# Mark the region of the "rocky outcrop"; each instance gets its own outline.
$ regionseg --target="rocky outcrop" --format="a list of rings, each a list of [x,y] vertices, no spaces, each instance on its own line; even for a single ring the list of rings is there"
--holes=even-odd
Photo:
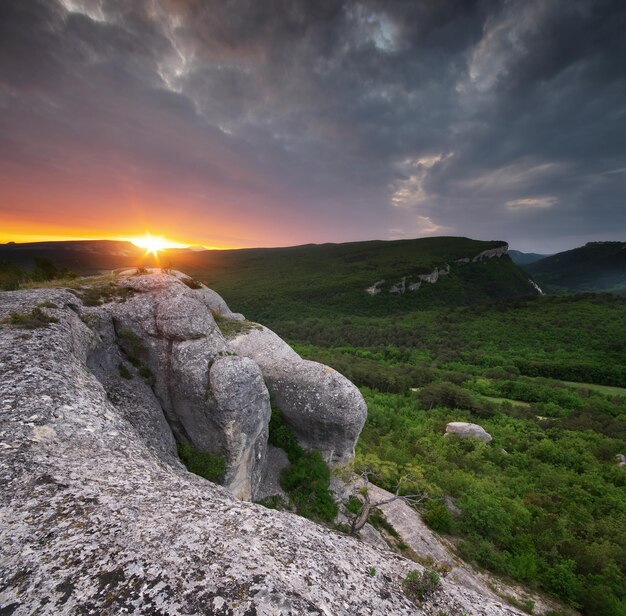
[[[177,440],[190,443],[197,449],[225,457],[227,464],[225,484],[238,498],[249,499],[254,497],[263,475],[267,440],[267,427],[270,415],[269,396],[258,367],[244,358],[235,357],[222,335],[206,302],[206,288],[191,289],[180,276],[155,272],[146,275],[129,275],[120,277],[119,285],[134,292],[127,301],[109,303],[96,311],[101,319],[111,319],[115,339],[102,338],[109,354],[118,355],[117,346],[124,350],[120,362],[127,361],[138,366],[140,374],[147,374],[156,396]]]
[[[395,284],[391,287],[389,292],[393,294],[393,293],[400,294],[404,294],[406,290],[406,276],[404,276],[399,282]]]
[[[392,285],[389,290],[389,293],[402,295],[408,290],[414,292],[418,290],[424,282],[435,284],[442,276],[446,276],[450,274],[451,268],[447,262],[443,267],[437,266],[430,272],[423,274],[403,276],[400,281]],[[508,253],[508,244],[504,244],[500,246],[480,252],[472,258],[468,257],[457,258],[454,263],[458,265],[465,265],[471,262],[478,263],[495,258],[499,258]],[[364,290],[371,295],[376,295],[382,292],[382,286],[386,280],[380,280]],[[529,281],[536,289],[540,294],[544,294],[535,283]]]
[[[186,471],[175,454],[174,440],[161,398],[174,390],[156,384],[169,373],[155,374],[156,382],[138,375],[141,368],[178,361],[178,369],[170,378],[181,379],[183,364],[198,372],[183,385],[194,395],[201,383],[209,383],[217,405],[223,412],[223,425],[233,427],[232,435],[254,435],[245,428],[246,412],[266,406],[263,390],[253,384],[260,379],[251,360],[217,352],[206,380],[200,381],[200,364],[211,352],[228,345],[215,328],[202,334],[197,325],[205,319],[190,300],[197,296],[167,279],[147,276],[131,281],[136,293],[126,302],[87,308],[72,292],[51,289],[0,293],[0,567],[0,605],[2,613],[15,616],[38,615],[120,614],[172,616],[180,614],[246,615],[259,614],[396,615],[453,613],[498,616],[516,612],[446,580],[430,602],[417,609],[402,592],[402,578],[420,565],[316,525],[304,519],[235,499],[227,490]],[[28,331],[3,322],[11,312],[25,313],[42,304],[42,310],[55,320]],[[193,315],[173,315],[158,303],[157,288],[189,299]],[[116,343],[124,326],[146,333],[145,349],[132,347],[136,340],[127,334],[126,347],[142,364],[136,369]],[[254,452],[242,464],[251,464]]]
[[[366,289],[366,292],[370,295],[376,295],[380,293],[381,291],[381,287],[384,283],[385,281],[384,279],[376,282],[371,286]]]
[[[301,444],[308,450],[319,450],[326,461],[332,466],[343,465],[353,457],[355,444],[365,422],[367,410],[362,395],[353,384],[335,370],[316,362],[304,360],[272,331],[264,327],[257,326],[240,332],[228,340],[229,344],[239,355],[250,358],[259,365],[266,383],[283,417],[293,430]]]
[[[447,437],[451,435],[455,435],[462,438],[472,438],[487,443],[492,441],[492,437],[489,433],[485,431],[483,427],[477,424],[462,422],[449,422],[446,427],[446,432],[444,436]]]
[[[472,262],[480,262],[494,258],[499,258],[502,256],[507,254],[509,246],[506,243],[502,245],[495,248],[486,250],[479,253],[472,258]]]

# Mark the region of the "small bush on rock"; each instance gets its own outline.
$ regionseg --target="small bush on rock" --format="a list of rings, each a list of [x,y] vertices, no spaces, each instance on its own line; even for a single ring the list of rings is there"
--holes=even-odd
[[[292,430],[284,421],[277,409],[272,408],[272,414],[269,425],[269,444],[281,448],[286,452],[291,465],[282,472],[280,484],[289,497],[298,514],[311,519],[327,522],[331,522],[337,515],[338,508],[329,489],[331,472],[318,451],[305,452],[298,442]]]
[[[222,456],[217,456],[210,453],[200,451],[188,444],[181,443],[177,443],[177,451],[180,459],[189,471],[210,481],[220,484],[224,477],[226,470],[226,459]]]
[[[407,597],[416,603],[420,603],[428,599],[436,591],[440,584],[440,577],[436,572],[426,569],[422,571],[414,570],[409,572],[403,581],[403,588]]]

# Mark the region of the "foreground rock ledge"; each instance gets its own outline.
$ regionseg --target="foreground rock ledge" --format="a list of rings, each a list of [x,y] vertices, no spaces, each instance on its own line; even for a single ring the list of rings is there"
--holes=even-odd
[[[401,593],[401,579],[418,565],[330,531],[301,518],[234,499],[228,491],[187,472],[175,456],[171,431],[147,384],[114,401],[87,366],[87,359],[96,341],[93,330],[81,320],[76,296],[60,289],[0,293],[0,321],[12,311],[26,311],[45,301],[60,307],[43,309],[59,321],[31,331],[0,325],[0,608],[3,614],[24,615],[93,614],[180,615],[185,614],[240,615],[300,614],[374,615],[460,613],[479,615],[521,614],[516,610],[488,601],[475,592],[444,582],[442,589],[424,608],[417,608]],[[376,567],[376,576],[367,575],[369,567]]]

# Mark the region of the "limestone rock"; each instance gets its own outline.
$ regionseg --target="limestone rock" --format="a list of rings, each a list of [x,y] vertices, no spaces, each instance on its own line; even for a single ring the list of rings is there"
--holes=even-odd
[[[228,306],[224,299],[215,291],[203,285],[202,285],[200,289],[195,290],[196,296],[210,309],[212,313],[231,320],[243,321],[246,318],[240,313],[233,313]]]
[[[229,455],[229,471],[225,479],[226,484],[234,495],[245,500],[250,500],[255,495],[264,473],[267,448],[270,408],[269,395],[264,383],[260,369],[253,361],[247,358],[229,356],[219,358],[213,362],[210,371],[210,395],[217,401],[213,419],[220,426],[220,432],[225,440],[225,448]]]
[[[482,261],[494,258],[499,258],[504,255],[508,254],[508,244],[503,244],[501,246],[483,251],[476,255],[472,258],[472,262],[482,262]]]
[[[445,580],[431,605],[418,609],[402,593],[402,578],[420,565],[331,531],[302,518],[237,500],[226,490],[186,471],[175,454],[172,436],[159,398],[123,355],[116,342],[118,318],[138,328],[135,318],[144,308],[151,318],[142,331],[155,331],[156,307],[148,296],[161,288],[142,283],[141,305],[127,306],[128,314],[112,309],[114,304],[87,309],[68,291],[48,289],[0,293],[0,567],[0,607],[12,616],[76,614],[142,614],[291,615],[314,613],[337,616],[437,614],[442,611],[466,611],[469,615],[500,616],[519,613]],[[215,394],[221,401],[228,391],[244,405],[256,396],[262,408],[266,401],[238,372],[259,380],[252,363],[221,354],[211,366],[211,381],[220,374],[231,381]],[[223,344],[219,339],[167,340],[155,337],[145,354],[155,362],[173,359],[168,347],[176,348],[180,371],[186,361],[198,363],[209,346]],[[11,311],[25,312],[48,299],[59,307],[43,309],[59,320],[32,332],[1,323]],[[133,371],[130,379],[117,372],[119,364]],[[225,399],[224,416],[235,411]],[[376,576],[367,575],[370,567],[376,568]]]
[[[258,369],[245,362],[229,362],[237,365],[237,370],[221,371],[215,360],[232,353],[216,325],[214,318],[203,297],[183,283],[180,276],[157,273],[122,277],[121,284],[134,289],[137,293],[125,302],[108,304],[103,309],[113,318],[118,342],[132,361],[141,363],[140,370],[153,375],[153,388],[177,440],[190,442],[197,449],[225,456],[227,464],[225,485],[240,498],[252,499],[263,475],[267,440],[267,424],[269,420],[269,396]],[[219,384],[209,382],[209,370],[212,365],[221,376]],[[208,394],[218,392],[220,397]]]
[[[304,360],[272,331],[264,327],[256,327],[241,332],[229,340],[230,346],[240,355],[251,358],[260,366],[266,383],[283,417],[293,430],[302,446],[310,450],[319,450],[326,461],[332,466],[343,465],[353,458],[356,441],[363,427],[367,412],[366,405],[358,389],[347,379],[333,369],[316,362]]]
[[[174,288],[172,292],[160,294],[156,299],[156,311],[155,315],[157,331],[165,338],[171,340],[191,340],[205,337],[215,329],[216,325],[212,315],[206,308],[204,304],[195,297],[188,293],[180,292],[183,290]]]
[[[447,424],[445,436],[448,436],[452,434],[464,438],[472,438],[487,443],[492,441],[492,436],[487,432],[480,425],[466,422],[451,422]]]
[[[456,505],[454,499],[449,495],[444,495],[444,503],[448,511],[452,516],[456,517],[460,517],[463,513],[461,509]]]
[[[385,281],[384,279],[376,282],[371,286],[364,290],[370,295],[376,295],[380,293],[381,293],[381,287],[384,283]]]

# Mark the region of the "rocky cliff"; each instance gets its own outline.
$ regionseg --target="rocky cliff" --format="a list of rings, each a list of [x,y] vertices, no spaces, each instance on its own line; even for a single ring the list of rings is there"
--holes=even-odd
[[[445,581],[430,603],[417,607],[403,594],[401,580],[416,564],[289,514],[269,510],[234,497],[252,498],[264,474],[270,389],[305,447],[319,448],[332,465],[349,459],[365,417],[365,407],[356,388],[332,370],[302,359],[272,332],[241,319],[214,293],[177,274],[130,274],[75,290],[47,289],[0,293],[0,547],[0,610],[2,614],[168,614],[440,614],[514,614],[519,613]],[[227,490],[189,473],[176,456],[176,438],[227,456]]]

